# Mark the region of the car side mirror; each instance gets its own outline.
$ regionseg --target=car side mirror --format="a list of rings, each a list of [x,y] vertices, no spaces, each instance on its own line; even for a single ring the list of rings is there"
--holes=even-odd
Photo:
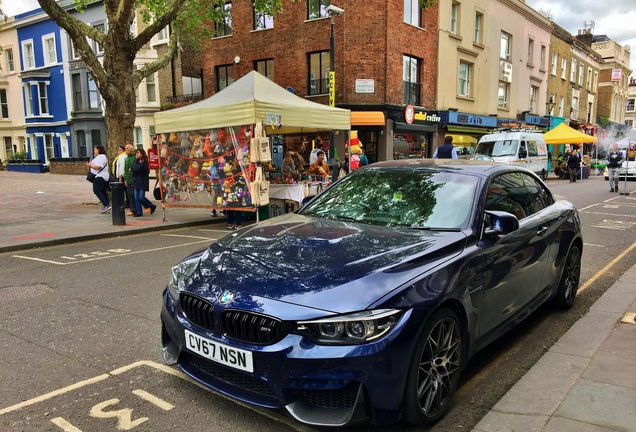
[[[486,236],[499,235],[504,235],[510,233],[519,229],[519,221],[517,217],[510,213],[503,211],[487,210],[485,212],[487,216],[486,227],[484,232]]]
[[[301,208],[303,207],[315,197],[317,195],[311,195],[304,197],[301,202],[300,207]]]
[[[527,151],[525,150],[520,150],[519,153],[520,158],[522,158],[522,159],[527,157]]]

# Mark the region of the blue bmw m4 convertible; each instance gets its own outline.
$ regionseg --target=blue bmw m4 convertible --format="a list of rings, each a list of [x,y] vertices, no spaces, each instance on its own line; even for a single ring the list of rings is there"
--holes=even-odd
[[[164,360],[208,388],[238,400],[261,407],[282,408],[298,421],[315,425],[339,426],[366,420],[379,425],[402,421],[418,425],[430,424],[442,417],[451,403],[462,369],[471,357],[547,301],[562,309],[572,307],[579,283],[583,243],[578,212],[570,202],[557,199],[536,175],[522,168],[483,161],[414,159],[377,163],[352,172],[304,205],[300,210],[235,231],[176,265],[163,297],[161,317]]]

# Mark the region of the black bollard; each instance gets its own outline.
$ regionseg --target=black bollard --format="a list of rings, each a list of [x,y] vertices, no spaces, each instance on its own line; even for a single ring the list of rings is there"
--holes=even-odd
[[[113,225],[126,225],[125,214],[124,186],[124,183],[120,182],[113,182],[110,183],[112,198],[112,219]]]

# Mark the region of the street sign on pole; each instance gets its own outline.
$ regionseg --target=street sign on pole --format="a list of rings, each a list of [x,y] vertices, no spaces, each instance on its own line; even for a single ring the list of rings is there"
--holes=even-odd
[[[334,107],[335,107],[335,71],[330,71],[329,74],[329,106]]]

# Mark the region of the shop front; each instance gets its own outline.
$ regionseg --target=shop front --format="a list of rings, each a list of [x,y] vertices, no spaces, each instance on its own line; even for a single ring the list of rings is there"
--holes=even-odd
[[[440,117],[437,111],[433,111],[407,105],[409,106],[389,106],[387,112],[387,132],[389,139],[387,139],[387,148],[384,160],[391,160],[415,158],[426,158],[431,157],[434,151],[431,147],[435,140],[435,135],[438,130],[438,125],[440,121]]]
[[[449,135],[453,137],[453,144],[456,148],[459,156],[469,158],[475,153],[475,149],[480,138],[487,133],[494,131],[500,127],[500,119],[494,116],[486,116],[459,112],[452,110],[440,112],[441,121],[438,136],[438,140],[435,147],[442,144],[445,136]]]

